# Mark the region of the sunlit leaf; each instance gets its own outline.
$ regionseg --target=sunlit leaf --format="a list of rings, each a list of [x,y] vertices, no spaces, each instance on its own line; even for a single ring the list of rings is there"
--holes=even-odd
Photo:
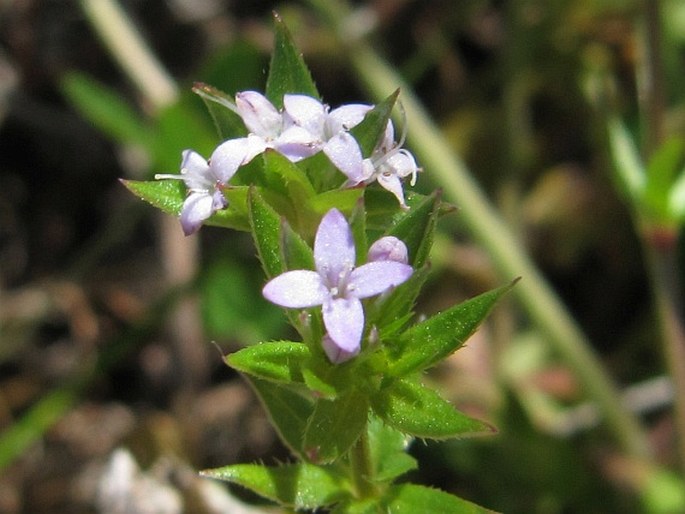
[[[397,380],[390,385],[381,389],[371,400],[374,412],[389,425],[403,433],[422,438],[439,439],[468,436],[478,434],[492,433],[494,429],[489,425],[481,421],[469,417],[456,409],[433,390],[426,387],[414,380]]]
[[[240,464],[202,471],[200,475],[225,481],[243,486],[264,497],[283,505],[297,509],[313,509],[332,504],[350,496],[347,480],[335,469],[303,463],[272,467],[254,464]]]
[[[301,53],[294,44],[292,37],[280,16],[274,14],[275,35],[274,48],[272,55],[266,87],[266,97],[278,108],[283,108],[283,95],[288,94],[304,94],[319,99],[320,97],[309,70],[304,61]]]
[[[401,376],[425,369],[436,364],[461,347],[464,343],[475,331],[499,299],[513,287],[514,283],[487,292],[448,309],[428,319],[409,328],[394,345],[388,346],[389,362],[389,374],[396,376]]]
[[[296,342],[280,341],[259,344],[247,347],[228,355],[225,359],[227,364],[237,370],[262,379],[285,383],[298,382],[303,382],[302,370],[310,356],[309,350],[305,344]]]
[[[439,490],[415,484],[401,484],[389,488],[385,495],[384,508],[383,512],[390,512],[394,514],[415,514],[420,512],[435,514],[495,514],[494,511],[486,509],[468,501]]]

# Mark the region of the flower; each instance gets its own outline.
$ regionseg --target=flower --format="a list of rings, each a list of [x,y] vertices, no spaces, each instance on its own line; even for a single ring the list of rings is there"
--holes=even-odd
[[[217,147],[208,161],[195,151],[186,149],[182,153],[182,159],[180,175],[159,174],[155,175],[155,179],[179,179],[184,181],[189,191],[182,207],[180,220],[183,231],[186,236],[193,234],[201,227],[202,223],[217,211],[226,208],[228,203],[223,193],[224,187],[241,165],[249,161],[253,156],[249,155],[250,146],[246,137],[227,141]]]
[[[379,239],[371,245],[368,251],[367,258],[368,262],[379,261],[394,261],[406,264],[408,263],[408,253],[406,245],[399,239],[393,236],[386,236]]]
[[[377,295],[406,281],[414,271],[408,264],[392,260],[377,260],[355,267],[356,252],[352,232],[344,216],[336,209],[332,209],[323,217],[316,234],[314,248],[315,270],[298,270],[288,271],[274,278],[264,286],[263,295],[271,302],[289,308],[307,308],[321,305],[324,324],[328,332],[323,342],[326,353],[333,363],[343,362],[359,353],[365,322],[361,299]]]
[[[319,152],[326,147],[327,142],[340,133],[348,130],[361,122],[372,106],[361,104],[347,104],[329,112],[329,107],[311,96],[296,94],[285,94],[283,100],[284,107],[281,113],[263,94],[253,91],[236,93],[236,112],[241,116],[252,137],[252,151],[256,154],[268,148],[273,148],[295,162]],[[359,149],[355,139],[344,141],[348,150]]]
[[[392,193],[397,199],[403,208],[407,209],[401,179],[411,175],[410,185],[415,186],[418,171],[420,171],[412,154],[402,147],[404,136],[398,144],[394,143],[394,129],[392,124],[389,120],[383,139],[368,158],[364,158],[357,144],[356,150],[351,142],[352,136],[347,133],[341,133],[329,142],[324,151],[334,165],[348,177],[347,186],[351,187],[362,183],[369,184],[376,180],[384,188]]]

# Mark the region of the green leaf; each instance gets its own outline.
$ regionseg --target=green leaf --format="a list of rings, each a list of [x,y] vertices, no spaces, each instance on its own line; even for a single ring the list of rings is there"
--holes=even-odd
[[[250,226],[259,258],[268,278],[272,278],[285,271],[282,259],[280,245],[281,219],[279,215],[263,198],[256,188],[251,187],[247,199]]]
[[[187,193],[186,185],[180,180],[141,181],[121,180],[122,184],[137,196],[163,211],[178,217],[181,212]],[[224,189],[224,195],[228,202],[228,207],[215,213],[212,217],[205,221],[205,225],[219,226],[244,231],[249,230],[247,215],[246,202],[248,188],[244,186],[232,186]]]
[[[123,180],[122,178],[121,183],[135,195],[163,211],[167,213],[179,216],[186,196],[187,190],[185,184],[179,180],[143,181]]]
[[[616,173],[616,177],[620,187],[624,190],[628,197],[634,201],[639,200],[642,196],[646,181],[645,170],[637,148],[630,133],[619,119],[615,118],[608,121],[608,132],[611,155]]]
[[[300,463],[270,467],[254,464],[238,464],[215,469],[202,471],[200,475],[240,485],[253,491],[262,496],[285,506],[297,509],[313,509],[333,504],[350,496],[348,483],[345,477],[332,468],[318,466],[306,463]]]
[[[426,266],[416,269],[410,278],[402,284],[398,286],[386,297],[381,297],[367,307],[367,318],[370,325],[378,327],[380,340],[384,340],[395,336],[406,324],[411,318],[411,314],[419,294],[428,277],[430,269]]]
[[[318,399],[312,416],[306,428],[304,439],[304,452],[312,462],[326,463],[331,462],[345,454],[356,441],[367,423],[368,411],[368,400],[365,395],[355,390],[351,390],[333,400]]]
[[[363,195],[364,191],[363,188],[348,188],[344,189],[339,189],[323,192],[309,199],[307,207],[320,218],[332,208],[336,208],[344,213],[351,212],[356,204]]]
[[[396,237],[404,242],[408,247],[410,264],[416,268],[422,267],[428,259],[432,243],[440,207],[440,192],[436,192],[427,197],[423,198],[421,202],[414,206],[408,211],[388,230],[388,234]]]
[[[516,281],[509,285],[484,293],[451,308],[409,328],[393,346],[388,346],[389,366],[388,371],[391,376],[404,376],[431,367],[445,358],[461,347],[464,343],[475,331],[499,299],[513,287]]]
[[[457,410],[434,391],[414,381],[405,379],[396,381],[380,390],[372,399],[372,407],[375,413],[389,425],[403,433],[422,438],[441,439],[479,434],[491,433],[495,430],[489,425],[481,421],[473,419]]]
[[[670,203],[670,196],[678,172],[681,168],[683,163],[683,152],[685,148],[685,144],[679,136],[670,139],[660,146],[650,159],[647,170],[647,181],[641,207],[646,208],[646,215],[655,217],[660,221],[669,221],[674,218]]]
[[[415,484],[401,484],[389,488],[385,495],[387,499],[384,503],[383,512],[391,512],[395,514],[415,514],[420,512],[435,514],[495,514],[494,511],[486,509],[468,501],[439,490]]]
[[[247,376],[247,380],[253,388],[265,409],[270,420],[284,444],[297,456],[303,457],[302,448],[302,438],[310,418],[314,410],[313,402],[306,398],[299,392],[283,385],[253,377]]]
[[[274,13],[275,35],[274,47],[266,87],[266,97],[278,108],[283,108],[283,95],[288,94],[304,94],[319,99],[320,97],[309,70],[306,65],[300,52],[296,47],[288,30],[280,16]]]
[[[668,203],[668,208],[671,215],[679,224],[685,222],[685,166],[680,172],[679,176],[675,179],[669,194]]]
[[[280,341],[259,344],[245,348],[227,356],[225,360],[228,365],[237,370],[265,380],[288,383],[296,382],[303,383],[302,369],[310,356],[310,351],[304,343]]]
[[[285,261],[285,266],[287,270],[300,269],[313,270],[315,267],[314,262],[313,251],[297,232],[292,229],[285,219],[282,222],[282,251]]]
[[[375,416],[370,416],[368,426],[370,455],[375,472],[374,476],[377,481],[390,481],[407,472],[417,468],[417,462],[411,455],[405,453],[412,439],[400,432],[385,424]]]
[[[394,106],[399,95],[399,89],[392,94],[367,113],[362,121],[350,130],[350,132],[358,142],[364,157],[369,157],[383,137]]]
[[[247,132],[246,128],[241,118],[235,111],[235,101],[231,96],[210,85],[198,82],[193,85],[192,91],[202,98],[213,120],[218,133],[222,140],[245,136]]]
[[[331,514],[378,514],[381,512],[388,512],[382,510],[378,500],[369,498],[365,499],[353,499],[341,502],[335,505],[335,507],[331,510]]]
[[[106,134],[120,142],[141,144],[148,148],[152,147],[154,138],[154,130],[128,103],[122,100],[121,96],[112,89],[106,87],[95,80],[83,74],[72,72],[67,74],[61,84],[63,92],[85,117]]]

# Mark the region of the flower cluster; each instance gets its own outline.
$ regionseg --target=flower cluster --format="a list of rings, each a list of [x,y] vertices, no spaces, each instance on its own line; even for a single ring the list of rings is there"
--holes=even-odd
[[[369,248],[367,264],[355,267],[356,255],[355,246],[351,230],[344,216],[336,209],[331,209],[323,218],[317,231],[314,244],[314,257],[316,270],[296,270],[288,271],[274,278],[264,286],[263,295],[270,301],[286,308],[306,308],[321,305],[324,324],[328,332],[323,340],[324,349],[332,363],[339,363],[359,354],[365,321],[361,299],[380,294],[406,281],[414,271],[408,263],[407,249],[403,242],[392,236],[382,237]]]
[[[248,131],[248,136],[224,141],[215,149],[208,161],[192,150],[184,150],[180,175],[158,174],[155,179],[179,179],[184,181],[189,191],[182,209],[181,222],[184,233],[189,235],[197,231],[205,220],[218,210],[226,208],[228,203],[222,191],[239,168],[267,149],[275,149],[294,163],[322,151],[339,170],[347,176],[344,187],[352,187],[377,181],[383,187],[394,194],[402,207],[406,208],[401,179],[411,175],[411,184],[414,185],[418,168],[413,157],[408,151],[400,148],[403,142],[395,143],[393,124],[389,121],[382,141],[369,158],[364,158],[358,143],[348,131],[360,123],[373,107],[365,104],[347,104],[332,110],[315,98],[298,94],[286,94],[283,99],[283,110],[278,110],[263,94],[253,91],[236,93],[235,104],[226,105],[240,116]]]

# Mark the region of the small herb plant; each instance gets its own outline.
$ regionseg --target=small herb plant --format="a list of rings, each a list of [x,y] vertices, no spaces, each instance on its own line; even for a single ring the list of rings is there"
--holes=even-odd
[[[441,203],[439,191],[427,196],[403,191],[405,179],[413,186],[420,169],[390,120],[398,92],[377,105],[351,104],[332,109],[322,102],[308,70],[282,22],[277,16],[275,44],[265,94],[249,90],[229,95],[203,83],[193,89],[205,102],[223,140],[207,159],[191,149],[183,151],[180,174],[159,174],[154,181],[124,181],[132,193],[179,218],[185,235],[192,235],[204,224],[251,232],[267,280],[262,291],[266,299],[284,308],[300,340],[261,342],[226,356],[226,363],[243,374],[257,394],[278,434],[293,454],[293,462],[278,465],[238,464],[201,472],[205,476],[239,484],[284,506],[298,510],[328,509],[335,513],[477,513],[490,511],[440,490],[396,480],[418,466],[407,450],[413,438],[442,439],[494,432],[492,427],[457,410],[434,390],[422,384],[420,374],[460,348],[511,285],[491,291],[418,322],[413,307],[428,274],[428,258],[438,217],[451,210]]]

